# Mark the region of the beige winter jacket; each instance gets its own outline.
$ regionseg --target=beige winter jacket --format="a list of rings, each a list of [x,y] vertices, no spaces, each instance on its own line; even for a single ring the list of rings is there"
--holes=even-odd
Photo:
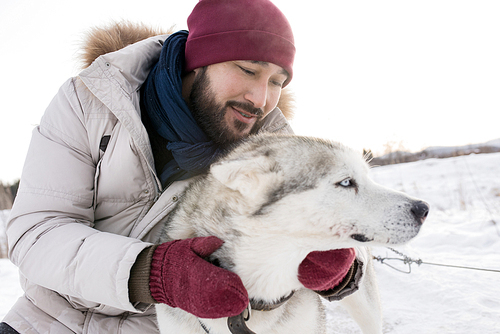
[[[157,223],[170,212],[190,180],[176,182],[164,191],[155,173],[153,157],[147,133],[141,121],[139,105],[139,88],[159,56],[161,45],[168,35],[161,35],[144,40],[98,58],[78,76],[67,81],[49,105],[39,125],[34,131],[22,176],[20,186],[7,228],[11,261],[20,268],[21,283],[25,293],[3,320],[22,333],[157,333],[154,306],[143,304],[132,305],[128,298],[128,281],[131,267],[140,251],[155,242],[161,224]],[[281,111],[277,109],[268,115],[263,131],[292,131]],[[102,137],[111,136],[107,147],[101,146]]]

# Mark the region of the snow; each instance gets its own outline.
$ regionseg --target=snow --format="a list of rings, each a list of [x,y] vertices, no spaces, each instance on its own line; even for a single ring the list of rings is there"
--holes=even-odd
[[[491,140],[485,143],[485,145],[495,147],[500,147],[500,138],[492,140]]]
[[[431,211],[419,235],[407,245],[393,247],[411,258],[435,263],[487,269],[500,270],[500,153],[478,154],[445,159],[431,159],[403,164],[378,167],[371,170],[372,178],[379,183],[425,200],[431,205]],[[412,334],[416,333],[433,334],[500,333],[500,273],[467,269],[444,267],[425,264],[412,264],[410,274],[401,273],[379,262],[374,262],[378,277],[384,315],[383,333],[400,334]],[[7,259],[0,259],[0,320],[22,293],[19,286],[17,270]],[[337,303],[326,303],[328,314],[328,334],[361,334],[356,324]],[[399,257],[387,248],[374,248],[374,255],[384,257]],[[386,260],[386,263],[400,267],[402,263]],[[0,223],[0,241],[3,231]]]
[[[0,320],[3,318],[10,308],[15,302],[23,293],[19,283],[17,268],[7,259],[0,259]],[[6,238],[4,229],[9,210],[2,210],[0,213],[0,253],[6,251]]]
[[[0,282],[1,280],[0,289],[0,319],[4,319],[3,318],[15,302],[23,293],[19,283],[18,276],[17,268],[7,259],[0,259]]]
[[[371,172],[373,179],[377,182],[425,200],[431,205],[431,210],[419,236],[407,245],[394,248],[412,258],[434,263],[500,270],[500,153],[471,155],[445,159],[432,159],[409,163],[374,168]],[[404,334],[423,333],[427,334],[440,333],[500,333],[500,273],[425,265],[412,265],[410,274],[402,274],[376,261],[375,266],[380,287],[384,316],[384,333]],[[341,317],[347,317],[341,307],[329,305],[330,333],[361,333],[354,323],[343,320],[342,327],[335,326],[335,320]],[[394,252],[383,248],[375,248],[372,253],[385,257],[399,257]],[[396,260],[388,263],[402,266]]]
[[[7,219],[8,214],[10,210],[0,210],[0,258],[6,256],[7,252],[7,240],[4,229],[5,229],[5,223],[4,223]]]

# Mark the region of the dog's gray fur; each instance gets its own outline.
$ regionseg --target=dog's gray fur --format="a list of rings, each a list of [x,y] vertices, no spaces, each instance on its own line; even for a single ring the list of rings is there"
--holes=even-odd
[[[226,156],[212,166],[208,175],[200,178],[190,186],[174,211],[170,214],[160,241],[214,235],[225,241],[224,245],[213,254],[221,266],[238,274],[246,287],[250,297],[271,303],[295,290],[295,295],[283,306],[268,312],[253,311],[247,326],[258,334],[269,333],[325,333],[324,310],[317,294],[303,287],[297,277],[298,266],[309,252],[352,247],[356,247],[358,260],[363,274],[359,291],[341,301],[365,333],[381,333],[381,313],[377,287],[369,253],[364,245],[383,245],[404,243],[416,236],[425,217],[415,214],[415,207],[426,203],[378,185],[368,178],[368,165],[361,154],[338,143],[318,139],[287,135],[258,135],[246,139]],[[158,304],[157,310],[161,333],[206,333],[197,318],[181,310]],[[200,319],[212,334],[229,333],[225,319]]]

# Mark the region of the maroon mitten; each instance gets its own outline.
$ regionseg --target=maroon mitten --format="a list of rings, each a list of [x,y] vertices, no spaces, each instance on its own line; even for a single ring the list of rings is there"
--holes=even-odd
[[[323,291],[332,289],[341,282],[349,271],[355,259],[355,253],[354,249],[350,248],[348,249],[340,249],[325,251],[316,251],[309,253],[299,266],[298,273],[298,279],[306,288],[317,291]]]
[[[203,259],[207,257],[223,245],[223,241],[215,237],[200,237],[186,240],[176,240],[159,245],[154,252],[151,266],[150,283],[151,296],[158,302],[164,303],[172,307],[178,307],[200,318],[218,318],[234,316],[243,312],[249,302],[248,294],[240,278],[234,273],[216,266]]]

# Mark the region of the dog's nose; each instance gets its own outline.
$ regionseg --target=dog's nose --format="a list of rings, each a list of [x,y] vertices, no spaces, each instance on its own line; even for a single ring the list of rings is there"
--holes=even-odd
[[[428,214],[430,209],[429,205],[426,202],[420,201],[414,203],[411,209],[411,211],[414,215],[417,220],[422,224],[423,224]]]

